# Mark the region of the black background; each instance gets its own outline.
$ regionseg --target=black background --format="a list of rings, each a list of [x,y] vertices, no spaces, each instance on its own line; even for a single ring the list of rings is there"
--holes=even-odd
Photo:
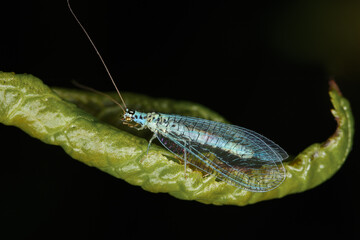
[[[296,154],[314,142],[323,142],[335,129],[336,125],[330,113],[331,105],[327,94],[329,77],[334,76],[344,95],[351,101],[355,117],[358,116],[360,70],[360,4],[356,1],[224,1],[74,1],[72,7],[92,37],[106,62],[121,91],[137,92],[152,96],[194,101],[213,109],[235,124],[252,129],[267,136],[279,144],[291,154]],[[238,239],[246,237],[259,238],[272,237],[276,238],[346,236],[354,234],[359,211],[357,201],[359,180],[357,178],[359,169],[357,143],[345,164],[329,181],[307,192],[244,207],[206,205],[193,201],[182,201],[165,194],[153,194],[114,178],[100,171],[73,160],[59,147],[47,145],[30,137],[17,128],[1,125],[1,155],[0,214],[2,221],[0,234],[17,239],[29,239],[41,237],[52,239],[75,237],[82,239],[127,239],[144,237],[171,238],[199,238]],[[73,87],[71,83],[73,79],[102,91],[112,91],[113,87],[95,52],[67,8],[66,1],[12,1],[1,3],[0,70],[34,74],[50,86]]]

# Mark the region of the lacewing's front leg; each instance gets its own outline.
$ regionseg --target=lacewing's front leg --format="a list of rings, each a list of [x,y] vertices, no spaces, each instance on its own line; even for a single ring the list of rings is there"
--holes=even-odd
[[[137,130],[144,130],[145,129],[145,125],[143,125],[139,127],[135,126],[133,127]]]
[[[127,122],[123,122],[123,124],[129,126],[127,127],[133,128],[137,130],[143,130],[145,129],[145,125],[141,125],[139,123],[134,124],[134,123]],[[139,128],[139,124],[140,126]]]

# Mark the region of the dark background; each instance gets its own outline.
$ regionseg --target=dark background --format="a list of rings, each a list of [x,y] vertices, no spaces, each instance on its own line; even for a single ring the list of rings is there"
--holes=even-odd
[[[312,143],[324,141],[335,129],[336,125],[330,112],[331,106],[327,92],[329,78],[334,76],[343,93],[351,102],[355,117],[359,116],[360,56],[360,2],[327,0],[265,1],[78,1],[72,0],[72,7],[92,37],[106,62],[121,91],[131,91],[153,96],[198,102],[218,112],[233,123],[252,129],[267,136],[279,144],[291,154],[297,154]],[[52,239],[75,237],[82,239],[127,239],[144,237],[171,238],[208,238],[229,239],[273,237],[277,238],[341,236],[345,239],[355,233],[356,220],[359,216],[358,193],[359,152],[357,138],[352,152],[342,168],[329,180],[320,186],[306,192],[244,207],[204,205],[194,201],[182,201],[165,194],[153,194],[114,178],[100,171],[73,160],[59,147],[47,145],[30,137],[18,129],[1,125],[1,172],[0,197],[1,235],[18,239],[45,237]],[[51,86],[73,87],[71,83],[73,79],[102,91],[112,91],[113,87],[99,59],[67,8],[66,1],[9,1],[1,3],[0,70],[8,72],[31,73]]]

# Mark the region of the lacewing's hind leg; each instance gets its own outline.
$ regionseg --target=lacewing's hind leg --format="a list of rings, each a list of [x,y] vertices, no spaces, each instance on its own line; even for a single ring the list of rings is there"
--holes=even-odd
[[[185,146],[184,151],[183,159],[184,161],[184,174],[186,180],[187,178],[187,172],[186,174],[187,167],[187,150]],[[184,145],[186,146],[186,142]]]

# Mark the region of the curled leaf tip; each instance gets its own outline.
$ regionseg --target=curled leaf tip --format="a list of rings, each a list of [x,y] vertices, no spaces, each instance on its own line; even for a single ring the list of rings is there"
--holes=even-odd
[[[153,144],[147,154],[148,141],[146,139],[149,133],[130,130],[122,125],[119,119],[122,111],[108,98],[101,95],[73,89],[50,88],[43,84],[41,80],[31,75],[0,72],[0,120],[3,124],[16,126],[32,136],[46,143],[60,146],[72,157],[88,165],[92,166],[151,192],[166,192],[179,199],[194,200],[208,204],[241,206],[275,198],[280,198],[289,194],[305,191],[326,181],[339,169],[344,162],[351,149],[354,132],[354,123],[349,102],[343,97],[334,81],[330,81],[330,97],[334,108],[332,112],[338,123],[336,133],[323,143],[316,143],[308,147],[297,156],[291,160],[284,162],[287,173],[287,179],[279,187],[269,192],[261,193],[242,190],[220,181],[216,181],[214,176],[206,176],[199,172],[188,169],[187,179],[183,176],[184,167],[166,150]],[[201,105],[184,101],[177,101],[169,99],[158,99],[131,93],[125,93],[124,97],[127,104],[139,109],[194,116],[217,121],[226,121],[222,117]]]
[[[342,94],[339,87],[338,86],[334,79],[335,78],[330,78],[329,83],[329,91],[336,91],[340,97],[341,95],[342,97]]]

